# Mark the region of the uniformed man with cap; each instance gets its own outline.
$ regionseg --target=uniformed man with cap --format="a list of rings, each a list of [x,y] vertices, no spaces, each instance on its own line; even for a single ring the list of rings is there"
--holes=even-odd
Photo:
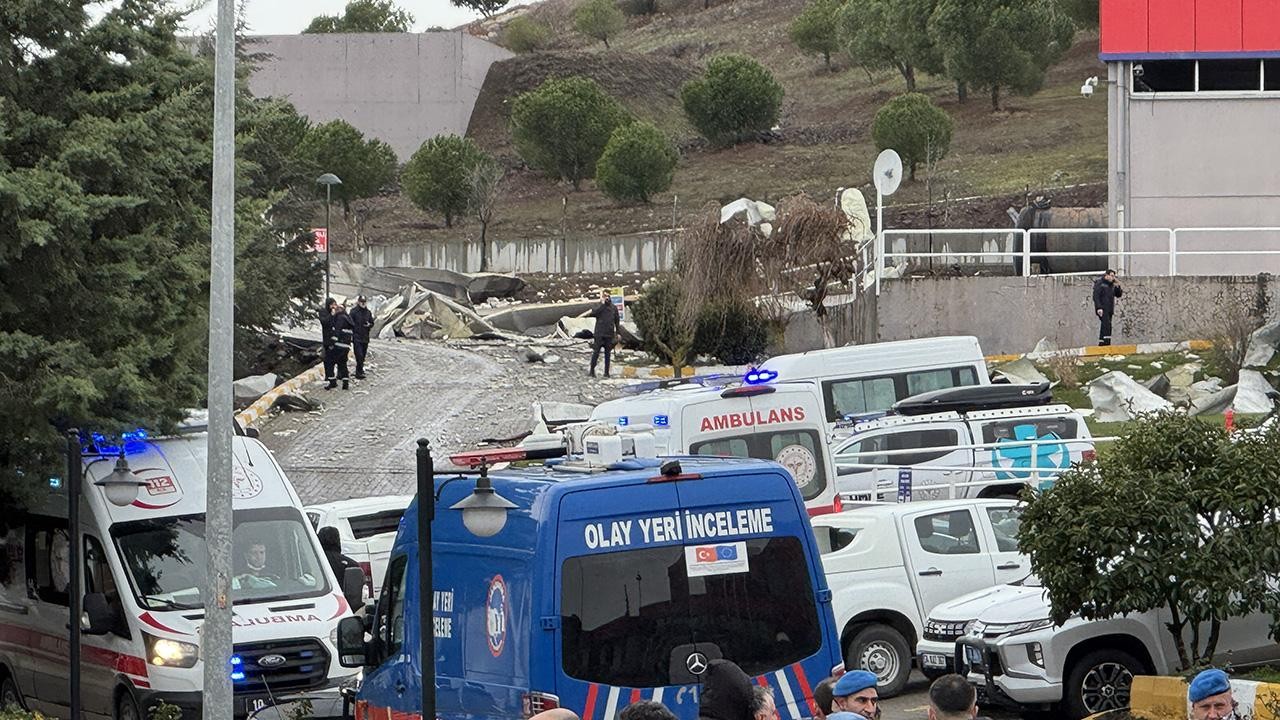
[[[846,673],[837,680],[832,690],[833,699],[832,706],[837,712],[830,716],[828,720],[844,720],[839,711],[852,713],[868,720],[878,720],[880,712],[877,684],[877,677],[874,673],[864,670],[856,670]]]
[[[1237,718],[1236,707],[1228,675],[1220,669],[1208,669],[1197,674],[1190,684],[1188,692],[1188,699],[1191,706],[1191,720],[1233,720]]]

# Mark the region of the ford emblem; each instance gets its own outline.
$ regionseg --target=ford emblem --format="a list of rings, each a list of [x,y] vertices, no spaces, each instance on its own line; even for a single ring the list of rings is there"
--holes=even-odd
[[[282,655],[278,654],[265,655],[259,659],[257,664],[261,667],[266,668],[275,668],[281,666],[286,662],[286,658]]]

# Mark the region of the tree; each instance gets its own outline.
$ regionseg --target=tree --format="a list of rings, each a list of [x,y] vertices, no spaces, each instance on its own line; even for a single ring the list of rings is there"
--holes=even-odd
[[[641,336],[646,350],[652,353],[663,362],[671,365],[677,376],[681,375],[681,369],[691,362],[696,332],[696,315],[690,315],[683,310],[685,295],[682,282],[673,274],[668,273],[659,277],[644,288],[641,296],[631,307],[631,312]]]
[[[770,72],[754,60],[746,56],[730,54],[716,57],[709,62],[704,76],[685,83],[681,91],[682,105],[690,121],[703,136],[717,144],[734,144],[762,131],[768,130],[776,123],[784,93],[783,89]]]
[[[538,87],[517,97],[512,105],[511,122],[513,139],[520,154],[528,163],[558,178],[569,180],[577,191],[583,178],[594,177],[598,160],[615,129],[632,121],[627,111],[592,80],[576,76],[548,80]]]
[[[603,41],[605,47],[609,49],[609,38],[615,36],[625,28],[625,17],[612,0],[583,0],[574,10],[574,26],[576,31],[591,38]]]
[[[489,249],[487,237],[487,229],[495,217],[504,172],[502,166],[491,158],[484,156],[472,168],[468,178],[468,212],[480,223],[481,229],[480,236],[481,254],[480,271],[484,272],[489,270]]]
[[[456,7],[464,8],[479,12],[487,18],[491,17],[508,4],[511,0],[450,0],[452,4]]]
[[[444,216],[446,227],[452,227],[454,219],[467,212],[470,195],[470,180],[473,169],[486,157],[470,139],[452,135],[437,136],[423,143],[405,166],[402,175],[402,185],[406,196],[417,206],[425,211],[438,213]]]
[[[818,54],[822,56],[826,68],[831,69],[831,55],[840,49],[837,20],[844,0],[810,0],[803,11],[791,22],[789,33],[792,42],[803,51],[810,54]]]
[[[503,44],[512,51],[521,54],[535,52],[544,49],[549,45],[551,38],[551,31],[548,26],[530,18],[526,15],[521,15],[511,20],[503,30]]]
[[[694,345],[695,352],[712,356],[724,365],[746,365],[756,362],[764,353],[769,343],[769,324],[759,308],[749,302],[737,301],[711,304],[701,309],[698,316]]]
[[[910,93],[916,90],[916,70],[937,74],[943,70],[942,57],[928,31],[927,24],[938,0],[848,0],[838,11],[836,22],[838,43],[856,63],[868,68],[893,68],[901,74]]]
[[[1058,60],[1070,46],[1074,31],[1073,23],[1049,0],[940,0],[930,20],[930,33],[942,52],[946,71],[951,78],[972,88],[989,89],[993,108],[999,110],[1001,89],[1005,88],[1028,96],[1041,88],[1048,67]]]
[[[14,509],[40,479],[62,474],[63,433],[71,427],[108,434],[139,425],[163,433],[205,399],[211,176],[212,64],[176,41],[179,18],[161,1],[135,0],[112,8],[92,25],[79,2],[22,4],[2,9],[6,36],[0,58],[0,421],[10,432],[0,435],[0,507]],[[307,124],[285,102],[253,100],[243,83],[238,88],[238,131],[243,150],[237,159],[237,324],[264,327],[288,315],[294,299],[315,297],[320,277],[293,224],[290,205],[301,202],[303,188],[290,186],[305,168],[293,151]]]
[[[649,15],[655,14],[658,10],[658,4],[657,0],[623,0],[620,5],[621,9],[625,14],[634,16]]]
[[[332,187],[332,195],[342,203],[344,216],[350,216],[352,201],[373,196],[394,179],[397,163],[394,151],[384,142],[374,139],[366,139],[362,133],[346,121],[336,120],[311,128],[297,150],[309,161],[318,173],[329,172],[336,174],[343,183]],[[317,191],[323,196],[322,188]]]
[[[351,0],[345,7],[343,15],[339,16],[322,15],[315,17],[302,33],[401,33],[408,32],[414,23],[414,17],[406,11],[398,7],[390,0]]]
[[[663,191],[670,187],[678,154],[670,141],[656,126],[646,122],[638,122],[620,127],[614,131],[597,164],[597,184],[604,193],[617,200],[647,202],[654,193]]]
[[[941,160],[949,150],[953,129],[953,121],[947,113],[935,105],[929,97],[920,93],[907,93],[890,100],[877,113],[873,124],[872,137],[878,150],[893,148],[908,165],[910,180],[915,180],[917,165],[921,162]]]
[[[1272,616],[1272,638],[1280,625],[1274,582],[1280,563],[1280,525],[1273,521],[1280,509],[1280,427],[1273,425],[1259,432],[1228,435],[1219,428],[1183,414],[1167,413],[1143,417],[1129,425],[1116,443],[1102,452],[1095,463],[1083,465],[1063,474],[1050,489],[1030,493],[1030,502],[1022,515],[1018,543],[1047,592],[1053,621],[1060,624],[1075,615],[1094,620],[1163,608],[1182,670],[1215,662],[1222,622],[1260,610]]]
[[[1076,24],[1080,28],[1088,29],[1099,27],[1099,0],[1058,0],[1059,6]]]

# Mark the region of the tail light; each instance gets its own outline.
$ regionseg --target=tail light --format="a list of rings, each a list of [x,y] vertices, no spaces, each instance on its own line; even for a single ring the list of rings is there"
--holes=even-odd
[[[834,499],[833,504],[834,512],[838,513],[842,512],[843,508],[843,501],[840,495],[837,493]]]
[[[539,713],[548,710],[560,708],[560,701],[558,696],[552,694],[534,691],[530,691],[522,694],[522,702],[523,718],[529,718]]]
[[[359,562],[358,564],[366,578],[366,586],[369,590],[370,598],[374,598],[374,588],[372,567],[370,562]]]
[[[845,664],[843,662],[832,667],[830,674],[831,677],[838,678],[844,675],[846,672]]]
[[[1085,449],[1087,450],[1082,451],[1082,462],[1088,463],[1096,461],[1097,455],[1096,449]]]

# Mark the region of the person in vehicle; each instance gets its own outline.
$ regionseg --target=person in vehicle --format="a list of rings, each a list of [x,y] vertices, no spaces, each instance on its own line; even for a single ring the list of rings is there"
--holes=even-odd
[[[824,720],[833,713],[833,709],[832,705],[833,699],[832,690],[836,681],[836,677],[828,677],[820,682],[814,689],[813,693],[815,705],[816,716],[816,720]]]
[[[51,587],[54,592],[60,594],[67,594],[70,582],[69,543],[67,536],[60,531],[52,535],[50,554],[50,567]]]
[[[876,674],[865,670],[854,670],[840,677],[833,687],[833,709],[853,713],[869,720],[878,720],[880,713]],[[831,717],[840,720],[837,712]]]
[[[677,720],[676,715],[662,703],[654,701],[639,701],[628,706],[619,713],[618,720]]]
[[[244,553],[244,560],[245,570],[234,579],[239,580],[239,586],[249,588],[268,588],[277,586],[277,578],[267,570],[267,551],[265,543],[256,541],[249,544]]]
[[[1191,705],[1191,720],[1233,720],[1237,718],[1236,707],[1229,678],[1225,672],[1219,669],[1213,668],[1200,672],[1189,685],[1188,698]]]
[[[716,659],[709,662],[706,670],[702,676],[702,689],[699,706],[699,718],[710,720],[753,720],[755,699],[750,678],[745,674],[737,664],[723,659]]]
[[[359,564],[351,558],[342,554],[340,532],[336,527],[327,526],[319,529],[318,536],[327,561],[339,582],[341,583],[347,568],[360,568]]]
[[[758,685],[753,688],[753,699],[752,714],[753,720],[776,720],[778,714],[772,688],[768,686]]]
[[[591,315],[595,320],[593,335],[593,348],[589,371],[589,375],[594,377],[597,363],[602,349],[604,353],[604,376],[609,378],[610,372],[611,351],[619,334],[620,317],[617,307],[613,304],[609,290],[602,290],[601,295],[601,303],[591,310]]]
[[[929,720],[975,720],[978,716],[977,697],[975,687],[968,683],[967,679],[959,674],[952,673],[943,676],[934,681],[929,690],[930,705],[928,713]]]

